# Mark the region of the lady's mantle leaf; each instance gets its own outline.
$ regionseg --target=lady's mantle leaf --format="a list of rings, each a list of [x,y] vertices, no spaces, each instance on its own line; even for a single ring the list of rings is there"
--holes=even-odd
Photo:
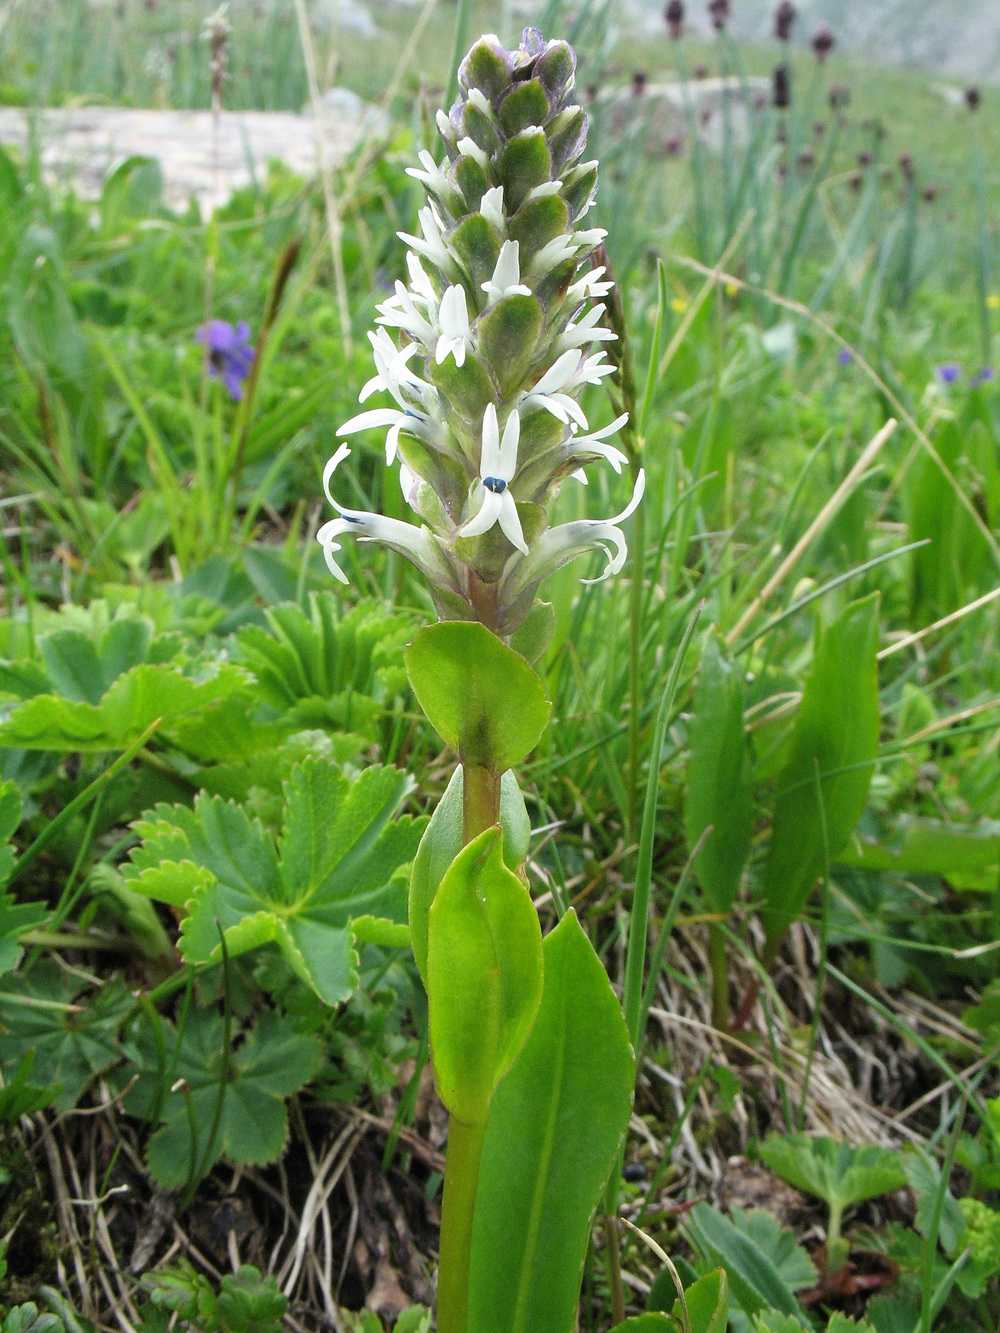
[[[410,785],[408,776],[392,768],[369,767],[353,783],[326,759],[310,757],[294,769],[284,786],[283,833],[277,841],[236,804],[202,793],[193,807],[161,805],[134,826],[142,839],[124,872],[133,887],[158,900],[186,910],[179,948],[187,961],[199,963],[220,957],[219,926],[225,933],[227,951],[234,956],[269,942],[276,943],[295,973],[331,1005],[349,997],[357,983],[355,943],[360,940],[400,946],[407,944],[405,877],[396,873],[413,858],[426,820],[391,818]]]

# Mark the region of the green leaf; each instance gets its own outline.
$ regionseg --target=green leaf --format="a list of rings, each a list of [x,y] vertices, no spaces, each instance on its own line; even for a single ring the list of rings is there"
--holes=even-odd
[[[748,1317],[770,1308],[797,1320],[801,1328],[809,1330],[810,1326],[792,1291],[783,1280],[772,1260],[742,1231],[723,1215],[706,1203],[699,1203],[686,1215],[684,1226],[688,1237],[709,1262],[721,1265],[726,1271],[734,1298]]]
[[[825,852],[832,860],[847,842],[865,806],[878,745],[879,721],[877,664],[879,595],[875,594],[848,606],[838,619],[817,636],[814,658],[791,740],[789,758],[777,782],[771,843],[763,881],[764,902],[761,913],[769,943],[777,940],[800,913],[817,878],[825,869]],[[822,816],[817,802],[822,798]]]
[[[753,817],[751,768],[743,720],[744,703],[741,673],[728,657],[718,636],[711,631],[705,639],[689,732],[690,757],[688,761],[685,800],[685,824],[689,848],[695,847],[707,828],[712,828],[696,860],[697,873],[706,897],[715,911],[730,912],[750,850]]]
[[[324,1055],[317,1037],[296,1033],[292,1019],[271,1011],[264,1013],[236,1050],[224,1051],[225,1024],[222,1015],[214,1010],[196,1009],[190,1012],[180,1034],[168,1021],[163,1023],[167,1049],[165,1068],[147,1038],[143,1069],[136,1084],[122,1099],[127,1112],[146,1116],[159,1101],[163,1123],[150,1140],[148,1155],[149,1172],[161,1187],[171,1188],[183,1185],[192,1177],[192,1161],[206,1171],[224,1154],[232,1162],[262,1164],[275,1160],[283,1150],[289,1128],[283,1099],[297,1091],[318,1071]],[[184,1085],[161,1099],[166,1071],[175,1083],[183,1079]]]
[[[441,738],[456,751],[464,765],[481,767],[498,776],[521,761],[539,740],[549,719],[550,705],[545,698],[542,683],[526,661],[478,622],[441,622],[419,630],[406,652],[406,668],[417,700]]]
[[[610,1333],[680,1333],[680,1327],[672,1317],[659,1313],[646,1313],[641,1315],[628,1318],[623,1322],[614,1326]]]
[[[470,1283],[469,1333],[567,1333],[573,1327],[593,1212],[619,1151],[631,1108],[634,1062],[621,1009],[594,949],[571,910],[544,942],[544,992],[532,1032],[521,1054],[493,1097],[483,1152],[473,1230]]]
[[[892,871],[904,875],[934,874],[946,877],[953,887],[985,890],[995,888],[1000,862],[1000,822],[991,819],[968,825],[946,823],[917,815],[902,814],[890,834],[878,842],[855,836],[836,858],[842,864],[872,870]]]
[[[746,1210],[733,1208],[730,1219],[733,1226],[750,1240],[758,1251],[771,1261],[784,1284],[794,1292],[814,1285],[817,1280],[817,1271],[804,1247],[798,1244],[793,1230],[782,1226],[772,1214],[763,1209]]]
[[[822,1200],[832,1209],[841,1209],[902,1187],[907,1183],[898,1152],[872,1145],[856,1148],[825,1136],[819,1137],[797,1134],[774,1136],[758,1147],[759,1157],[781,1178],[796,1188]]]
[[[431,904],[444,875],[463,847],[463,799],[464,783],[463,768],[458,765],[422,836],[412,867],[409,889],[409,921],[410,941],[416,963],[426,986],[428,918]],[[512,872],[519,870],[527,854],[530,836],[530,821],[514,773],[508,770],[501,778],[500,821],[504,836],[503,847],[504,862]]]
[[[15,1123],[23,1115],[30,1115],[52,1103],[60,1091],[58,1086],[35,1084],[28,1081],[34,1061],[35,1054],[33,1049],[29,1049],[22,1059],[14,1075],[5,1070],[5,1085],[0,1091],[0,1123],[10,1125]],[[4,1275],[0,1263],[0,1279]]]
[[[552,159],[544,131],[532,125],[508,140],[501,153],[497,165],[498,174],[504,190],[504,203],[509,213],[515,213],[533,188],[551,179]]]
[[[922,1151],[916,1150],[907,1154],[901,1163],[907,1181],[918,1202],[913,1226],[925,1239],[929,1234],[937,1211],[938,1195],[942,1190],[941,1169],[937,1161]],[[938,1220],[938,1238],[943,1249],[948,1256],[955,1256],[966,1227],[966,1220],[958,1201],[945,1184],[943,1188],[940,1216]]]
[[[684,1292],[691,1333],[726,1333],[729,1311],[728,1280],[724,1269],[719,1269],[701,1278]],[[673,1309],[674,1319],[679,1328],[683,1328],[681,1303],[679,1298]]]
[[[119,675],[97,704],[69,700],[57,695],[38,695],[20,704],[0,726],[0,745],[66,752],[120,750],[128,748],[156,719],[162,719],[161,736],[175,725],[211,710],[218,702],[234,692],[246,690],[246,677],[240,668],[223,664],[208,678],[196,682],[171,665],[140,664]]]
[[[436,1079],[441,1100],[455,1118],[467,1125],[484,1124],[493,1092],[514,1061],[530,1032],[542,993],[542,946],[538,917],[525,884],[503,864],[500,829],[488,829],[464,848],[443,878],[429,911],[427,966],[430,1036]]]
[[[543,124],[549,117],[550,113],[549,97],[541,83],[536,77],[514,85],[512,90],[506,94],[499,108],[499,120],[506,136],[510,138],[531,126]]]
[[[49,1005],[66,1006],[76,1000],[84,985],[77,977],[64,972],[54,961],[43,959],[31,969],[30,977],[16,975],[0,981],[0,1065],[20,1064],[31,1050],[35,1052],[32,1072],[41,1084],[61,1086],[56,1105],[60,1111],[75,1106],[89,1080],[119,1063],[122,1054],[118,1038],[119,1026],[132,1009],[134,1001],[123,986],[112,981],[87,997],[80,1012]]]
[[[329,1004],[341,1003],[357,985],[357,938],[394,945],[405,942],[406,880],[396,873],[413,858],[425,822],[408,816],[392,821],[392,815],[409,789],[410,779],[398,770],[371,766],[350,782],[329,760],[310,756],[294,767],[284,785],[283,832],[279,843],[238,805],[201,792],[193,807],[161,805],[134,825],[142,840],[123,871],[131,888],[186,911],[179,948],[188,962],[203,963],[221,958],[220,925],[231,957],[274,942],[295,973]]]

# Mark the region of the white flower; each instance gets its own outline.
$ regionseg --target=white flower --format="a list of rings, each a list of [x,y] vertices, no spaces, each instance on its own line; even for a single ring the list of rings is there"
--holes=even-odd
[[[403,232],[396,233],[400,238],[444,272],[457,275],[455,265],[444,243],[443,235],[445,227],[435,207],[431,204],[419,210],[418,215],[422,233],[422,239]]]
[[[437,333],[432,321],[437,318],[436,300],[429,306],[424,297],[416,298],[398,279],[395,285],[395,296],[378,305],[380,315],[376,323],[401,328],[428,349],[433,345]],[[418,300],[425,310],[418,309]]]
[[[534,255],[527,271],[531,276],[541,277],[564,260],[572,257],[579,246],[572,233],[563,233],[551,240]]]
[[[476,161],[486,174],[489,170],[489,160],[486,153],[472,138],[467,136],[459,140],[457,144],[457,149],[462,156],[468,157]]]
[[[337,466],[352,453],[348,445],[342,444],[324,468],[323,483],[328,500],[341,516],[324,524],[317,533],[328,568],[335,578],[347,585],[349,580],[335,559],[335,553],[342,548],[335,538],[348,533],[361,539],[381,541],[411,560],[433,582],[454,586],[455,580],[446,558],[428,529],[370,512],[350,509],[336,502],[330,491],[330,482]]]
[[[515,503],[509,488],[517,469],[517,454],[520,432],[520,418],[516,409],[512,410],[506,422],[501,441],[495,404],[490,403],[484,412],[479,486],[483,492],[479,510],[459,531],[459,535],[466,537],[476,536],[486,532],[497,523],[512,545],[524,553],[528,553]]]
[[[568,324],[556,343],[557,349],[579,348],[592,342],[616,340],[618,336],[613,331],[597,323],[605,311],[605,305],[599,304],[591,308],[575,323]]]
[[[615,471],[620,474],[623,466],[628,460],[626,455],[613,445],[601,443],[606,437],[616,433],[629,419],[629,413],[623,413],[608,425],[592,433],[572,436],[566,444],[572,454],[595,454],[607,460]],[[579,474],[581,480],[587,481],[583,474]]]
[[[562,187],[563,181],[557,178],[556,180],[545,181],[534,187],[530,190],[525,199],[525,203],[529,203],[541,198],[552,196],[558,193]]]
[[[430,386],[409,369],[407,362],[418,349],[416,343],[410,343],[400,350],[383,328],[373,332],[369,331],[368,337],[372,347],[377,374],[366,382],[359,395],[359,401],[363,403],[373,392],[388,391],[404,411],[410,406],[402,398],[402,385],[409,385],[422,396],[424,391],[429,391]]]
[[[482,284],[482,288],[487,294],[491,304],[513,294],[531,295],[530,288],[520,283],[519,242],[506,240],[501,248],[492,277],[488,282]]]
[[[583,358],[577,349],[571,348],[564,352],[520,401],[521,412],[525,412],[542,407],[564,423],[572,420],[586,431],[589,424],[580,406],[568,392],[584,382],[597,383],[601,375],[614,370],[610,363],[604,369],[600,364],[601,353],[591,358]]]
[[[452,195],[456,194],[456,188],[445,174],[441,166],[435,163],[430,153],[426,149],[419,152],[418,156],[424,170],[412,167],[406,168],[406,174],[424,183],[427,188],[439,195]]]
[[[579,555],[593,549],[602,549],[607,557],[607,566],[599,578],[580,580],[585,583],[600,582],[621,570],[627,557],[627,542],[618,525],[635,512],[644,492],[646,475],[640,470],[629,503],[622,512],[606,520],[579,520],[547,529],[533,546],[528,559],[515,565],[500,595],[509,602],[526,588],[537,583]]]
[[[506,236],[506,220],[503,209],[503,186],[496,186],[485,192],[480,200],[480,212],[495,229]]]
[[[614,288],[614,282],[609,280],[604,282],[598,281],[606,270],[605,266],[600,266],[591,269],[567,289],[566,300],[568,304],[573,305],[580,303],[588,297],[600,298],[604,296]]]
[[[356,415],[340,426],[336,433],[339,438],[363,431],[388,426],[389,430],[385,442],[386,463],[390,466],[396,457],[400,432],[405,429],[412,434],[426,439],[430,438],[430,424],[427,417],[413,409],[404,407],[403,409],[385,408],[371,409]]]
[[[473,341],[468,314],[465,288],[458,284],[447,288],[442,297],[439,312],[440,335],[437,341],[435,357],[436,364],[441,364],[452,354],[457,367],[464,365],[467,349],[472,349]]]

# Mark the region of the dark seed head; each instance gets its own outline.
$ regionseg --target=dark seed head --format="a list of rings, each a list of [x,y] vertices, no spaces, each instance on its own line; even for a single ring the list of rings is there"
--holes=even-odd
[[[668,27],[670,37],[676,40],[682,38],[685,12],[683,0],[669,0],[665,7],[664,17]]]
[[[823,64],[835,44],[835,39],[832,29],[826,23],[821,23],[817,28],[812,39],[811,45],[818,61]]]
[[[774,16],[774,28],[775,36],[778,40],[787,42],[790,38],[792,29],[797,15],[796,7],[788,0],[783,0],[776,8]]]
[[[979,108],[981,100],[981,96],[979,88],[975,86],[970,86],[965,89],[964,98],[966,105],[970,111],[974,111]]]
[[[730,17],[730,5],[729,0],[709,0],[708,10],[711,22],[716,31],[723,30]]]
[[[779,65],[774,69],[772,79],[772,100],[775,107],[781,109],[789,108],[791,99],[790,78],[788,65]]]

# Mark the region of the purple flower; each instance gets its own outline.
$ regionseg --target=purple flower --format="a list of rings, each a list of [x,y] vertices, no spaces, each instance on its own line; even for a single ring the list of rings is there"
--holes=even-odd
[[[990,366],[984,366],[977,375],[972,378],[971,384],[983,384],[991,382],[995,376],[995,370]]]
[[[937,372],[942,382],[946,384],[952,384],[958,381],[961,373],[961,368],[959,364],[954,362],[948,362],[937,367]]]
[[[205,346],[209,375],[221,381],[233,399],[238,402],[243,396],[243,383],[249,373],[255,354],[251,343],[249,325],[243,320],[234,326],[225,320],[213,319],[199,329],[196,335],[197,340]]]
[[[845,367],[851,364],[854,355],[852,349],[847,347],[843,347],[838,351],[837,360],[839,366]]]

